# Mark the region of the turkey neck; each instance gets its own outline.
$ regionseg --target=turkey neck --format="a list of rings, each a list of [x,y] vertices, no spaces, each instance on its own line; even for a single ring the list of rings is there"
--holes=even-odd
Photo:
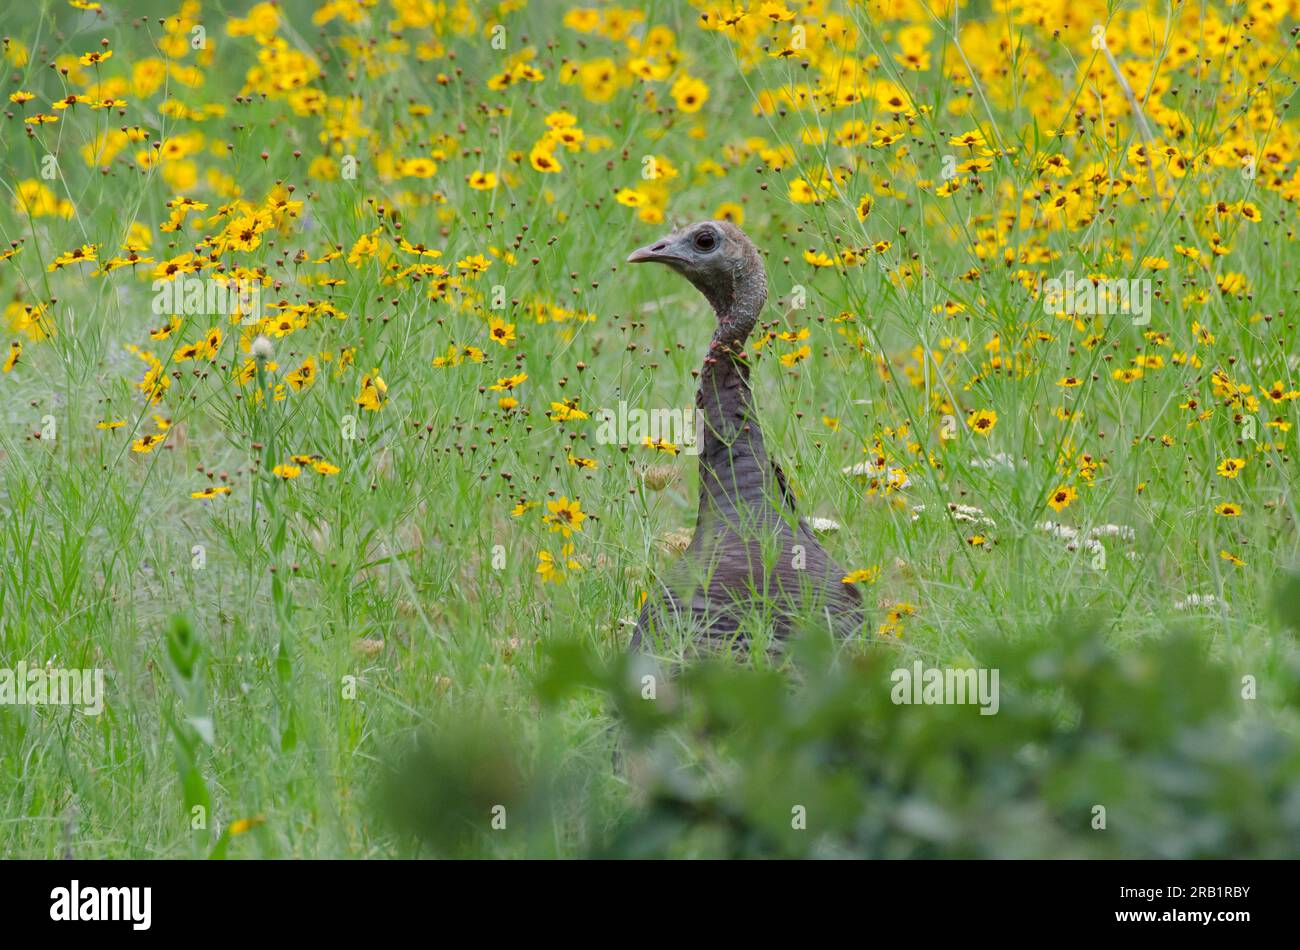
[[[701,488],[696,535],[726,524],[739,529],[739,522],[771,509],[774,502],[779,504],[783,494],[776,486],[753,403],[748,359],[744,349],[766,299],[766,281],[760,263],[757,268],[740,276],[726,294],[706,294],[714,308],[718,323],[701,368],[696,404],[702,416],[703,432],[700,460]]]

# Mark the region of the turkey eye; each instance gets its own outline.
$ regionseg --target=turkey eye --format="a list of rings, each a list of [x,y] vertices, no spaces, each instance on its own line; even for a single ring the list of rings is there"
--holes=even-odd
[[[712,232],[708,231],[700,232],[695,238],[694,242],[696,249],[706,252],[712,250],[716,244],[716,240]]]

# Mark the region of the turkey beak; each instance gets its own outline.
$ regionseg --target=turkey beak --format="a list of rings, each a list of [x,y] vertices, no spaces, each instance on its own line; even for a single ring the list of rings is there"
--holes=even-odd
[[[627,263],[658,262],[668,263],[679,258],[670,252],[671,242],[667,239],[662,239],[651,244],[634,250],[627,258]]]

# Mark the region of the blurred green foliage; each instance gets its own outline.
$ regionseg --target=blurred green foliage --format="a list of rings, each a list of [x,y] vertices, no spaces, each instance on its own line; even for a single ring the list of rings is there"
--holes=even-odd
[[[443,740],[419,746],[396,784],[398,824],[441,854],[562,854],[612,857],[1053,857],[1122,858],[1294,857],[1300,850],[1300,671],[1291,648],[1273,672],[1239,669],[1210,651],[1211,629],[1192,625],[1119,648],[1109,643],[1100,623],[1074,618],[1012,638],[1002,631],[977,640],[974,664],[1000,670],[1000,709],[982,717],[977,705],[894,705],[890,673],[915,658],[878,644],[851,649],[814,636],[793,644],[782,670],[732,662],[703,662],[663,674],[639,656],[606,660],[581,643],[554,644],[537,690],[542,710],[555,713],[597,700],[613,715],[618,727],[594,726],[605,754],[564,758],[558,748],[524,754],[508,725],[489,736],[478,727],[443,725]],[[490,836],[485,819],[494,801],[505,802],[534,825],[540,815],[568,815],[542,837]],[[1277,605],[1285,627],[1295,613],[1293,577],[1283,584]],[[611,772],[629,785],[613,808],[597,774]]]

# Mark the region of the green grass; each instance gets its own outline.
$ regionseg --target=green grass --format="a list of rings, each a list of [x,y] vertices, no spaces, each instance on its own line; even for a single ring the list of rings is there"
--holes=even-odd
[[[910,10],[891,20],[836,4],[875,80],[905,86],[916,114],[898,121],[872,96],[834,109],[753,113],[762,91],[823,77],[837,45],[809,14],[807,55],[767,57],[755,41],[699,29],[687,5],[645,4],[646,23],[675,31],[669,79],[644,84],[623,69],[634,53],[623,40],[566,27],[545,3],[504,10],[505,50],[492,46],[493,7],[476,8],[474,29],[407,27],[402,48],[385,47],[393,7],[382,3],[365,22],[312,25],[310,4],[289,2],[277,35],[322,64],[310,87],[365,103],[350,125],[339,102],[315,114],[283,94],[241,89],[259,44],[225,29],[245,5],[205,3],[198,19],[215,48],[196,89],[175,76],[143,95],[129,85],[162,30],[45,1],[0,13],[0,32],[33,50],[28,64],[7,59],[4,91],[38,94],[2,123],[0,238],[23,249],[0,266],[0,305],[44,305],[48,339],[34,339],[11,308],[0,321],[0,359],[21,340],[21,361],[0,379],[0,661],[106,670],[108,708],[97,718],[64,707],[0,706],[0,854],[25,857],[391,856],[409,843],[384,815],[385,767],[433,722],[492,720],[432,765],[481,768],[490,798],[492,762],[539,761],[582,789],[583,809],[530,808],[509,834],[472,840],[472,854],[580,854],[643,804],[611,757],[619,736],[609,705],[590,692],[540,710],[534,682],[552,645],[575,640],[608,661],[624,650],[649,574],[669,563],[659,538],[693,524],[697,484],[694,459],[598,442],[593,420],[550,421],[550,403],[577,397],[580,408],[688,406],[713,319],[702,298],[666,269],[624,267],[625,254],[671,227],[735,202],[768,261],[770,329],[809,335],[764,344],[753,377],[767,441],[793,482],[803,512],[840,522],[824,543],[847,569],[881,568],[864,591],[873,625],[849,650],[941,665],[983,662],[981,637],[1038,638],[1054,617],[1089,614],[1122,656],[1189,616],[1215,670],[1261,683],[1251,716],[1280,717],[1296,642],[1269,607],[1282,570],[1297,563],[1295,401],[1265,397],[1274,380],[1296,390],[1297,59],[1288,21],[1257,24],[1243,53],[1229,56],[1188,19],[1176,33],[1213,62],[1202,78],[1163,39],[1139,48],[1140,9],[1098,6],[1114,51],[1141,99],[1153,63],[1168,82],[1146,105],[1158,139],[1198,163],[1182,178],[1134,162],[1140,131],[1078,14],[1056,42],[1052,27],[1015,24],[983,2],[963,9],[958,34],[976,79],[964,82],[951,22]],[[273,343],[276,368],[241,386],[232,380],[253,334],[219,316],[193,316],[159,342],[147,265],[92,278],[90,264],[47,271],[55,256],[87,242],[114,256],[135,222],[148,227],[160,262],[217,232],[228,181],[256,208],[283,182],[303,207],[221,262],[265,269],[264,303],[329,300],[347,319],[318,313]],[[1060,320],[1033,297],[1034,282],[1072,272],[1154,280],[1150,325],[1115,316]],[[27,136],[21,121],[82,86],[45,65],[98,48],[106,36],[114,53],[97,75],[127,77],[125,115],[79,105]],[[434,278],[391,280],[379,259],[344,260],[360,236],[377,231],[406,266],[397,236],[441,250],[445,268],[481,253],[491,266],[430,300]],[[202,134],[193,154],[144,169],[130,143],[99,172],[80,152],[98,133],[139,124],[155,142]],[[554,585],[538,578],[539,554],[567,543],[543,522],[547,500],[578,498],[588,519],[570,541],[581,568]],[[598,149],[556,150],[563,172],[539,174],[527,158],[553,111],[568,110]],[[945,155],[972,155],[949,140],[976,127],[1003,152],[953,196],[940,197]],[[1079,530],[1125,525],[1133,539],[1105,538],[1105,562],[1039,529],[1049,519]],[[608,57],[624,72],[616,90],[562,82],[563,64]],[[932,30],[930,69],[907,72],[892,55],[907,22]],[[27,214],[13,196],[32,180],[74,205],[70,216]],[[834,132],[853,119],[899,133],[895,145],[833,145]],[[153,352],[172,383],[156,406],[137,387],[147,368],[126,345]],[[841,473],[878,455],[910,479],[905,491]],[[317,454],[341,470],[283,481],[270,472],[293,454]],[[669,90],[682,73],[705,81],[710,95],[699,112],[681,112]],[[177,194],[208,203],[177,234],[159,231]],[[537,64],[545,79],[488,89],[512,57]],[[818,268],[804,258],[883,242],[858,265]],[[1083,181],[1091,161],[1130,184],[1104,201]],[[1084,198],[1065,225],[1049,225],[1045,205],[1074,185]],[[357,155],[356,180],[314,176],[311,161]],[[369,412],[355,402],[372,368],[387,383],[386,406]],[[314,386],[270,396],[308,356],[320,362]],[[204,120],[176,118],[158,107],[165,98],[227,110]],[[509,413],[486,386],[519,371],[528,374]],[[789,188],[840,169],[817,203],[791,201]],[[392,161],[436,153],[434,177],[398,177]],[[1215,201],[1253,203],[1262,220],[1204,217]],[[1260,159],[1254,178],[1216,148],[1249,141]],[[214,325],[224,334],[213,359],[177,360]],[[165,443],[145,454],[131,451],[159,415],[171,420]],[[662,491],[647,488],[639,471],[658,463],[679,473]],[[434,367],[451,346],[480,348],[484,361]],[[1130,384],[1112,374],[1151,353],[1164,359]],[[949,502],[979,507],[992,528],[948,516]],[[645,155],[669,162],[677,177],[645,181]],[[516,325],[510,347],[489,340],[489,317]],[[998,414],[987,437],[964,423],[976,409]],[[1023,38],[1014,58],[989,45],[1008,30]],[[1059,515],[1046,501],[1062,485],[1079,494]],[[1072,162],[1063,179],[1040,170],[1054,153]],[[1225,458],[1247,460],[1238,478],[1215,474]],[[534,305],[566,308],[564,318],[536,322]],[[632,188],[651,211],[640,212],[613,197]],[[189,496],[214,483],[233,490],[207,502]],[[418,44],[437,41],[453,54],[421,59]],[[474,171],[497,174],[496,188],[469,188]],[[810,355],[791,367],[778,360],[807,343]],[[57,155],[58,176],[41,179],[44,155]],[[1212,605],[1179,609],[1189,595],[1214,595]],[[1179,255],[1176,245],[1199,248],[1205,267]],[[258,819],[247,833],[221,834],[239,819]],[[854,210],[864,193],[876,200],[865,221]]]

